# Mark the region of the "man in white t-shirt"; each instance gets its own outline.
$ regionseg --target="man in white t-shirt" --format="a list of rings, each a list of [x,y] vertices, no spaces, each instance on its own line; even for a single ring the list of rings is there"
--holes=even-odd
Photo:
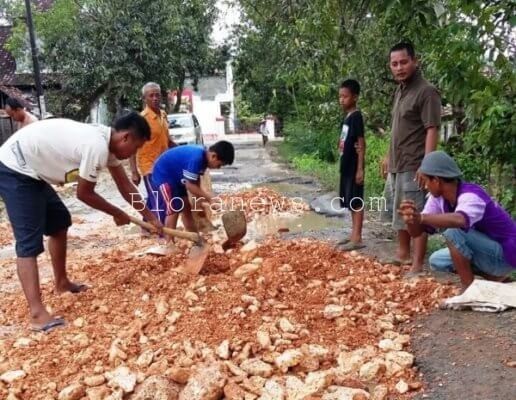
[[[107,167],[121,194],[130,204],[144,204],[136,188],[127,176],[120,160],[129,158],[150,138],[150,129],[145,119],[136,113],[131,113],[118,119],[112,128],[81,123],[66,119],[50,119],[26,126],[10,137],[0,148],[0,196],[4,201],[16,242],[17,266],[18,275],[30,309],[32,329],[46,332],[58,326],[64,325],[64,320],[50,315],[41,301],[37,263],[37,256],[44,251],[43,236],[49,236],[48,247],[54,272],[56,291],[77,293],[86,289],[85,285],[75,284],[66,275],[66,257],[67,231],[71,223],[71,215],[50,184],[61,184],[78,181],[76,193],[78,199],[90,206],[111,215],[117,225],[129,224],[130,218],[125,212],[107,201],[94,190],[100,170]],[[144,208],[140,213],[161,232],[162,225],[148,209]]]

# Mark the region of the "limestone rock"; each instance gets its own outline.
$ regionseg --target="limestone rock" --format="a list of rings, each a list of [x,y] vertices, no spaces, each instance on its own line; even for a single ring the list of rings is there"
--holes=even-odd
[[[301,400],[308,396],[312,394],[312,392],[309,392],[305,386],[304,382],[298,378],[290,375],[286,377],[285,384],[286,394],[287,400]]]
[[[233,275],[237,278],[241,278],[245,276],[250,275],[258,271],[261,267],[261,265],[259,264],[248,263],[241,266],[236,269],[233,273]]]
[[[245,390],[241,388],[238,384],[230,382],[231,383],[226,384],[224,388],[224,395],[226,400],[245,400],[246,392]]]
[[[330,353],[328,349],[320,345],[311,344],[307,346],[305,345],[302,346],[302,351],[305,353],[317,358],[321,360],[328,356],[329,352]]]
[[[240,250],[241,253],[244,253],[251,252],[257,249],[258,247],[257,243],[253,240],[251,240],[251,241],[244,245]]]
[[[375,379],[380,375],[385,372],[386,368],[384,363],[377,360],[373,360],[368,362],[367,362],[360,367],[359,374],[361,380],[367,381],[371,381]]]
[[[322,397],[322,400],[356,400],[361,397],[369,400],[369,394],[365,391],[361,389],[357,389],[353,388],[337,386],[331,386],[327,391]]]
[[[168,376],[175,382],[183,385],[187,383],[192,373],[191,369],[189,368],[185,368],[176,366],[172,366],[167,372],[168,372]]]
[[[392,351],[386,354],[386,360],[389,361],[393,362],[399,365],[404,368],[407,368],[412,366],[414,362],[414,356],[410,353],[403,351]]]
[[[107,398],[111,392],[106,386],[102,386],[98,387],[94,387],[86,389],[86,395],[88,399],[89,400],[103,400]]]
[[[292,333],[296,332],[296,329],[294,325],[286,318],[280,318],[278,322],[278,326],[281,331],[287,333]]]
[[[193,291],[189,290],[185,293],[184,298],[185,300],[189,302],[189,304],[193,304],[195,302],[199,301],[199,298]]]
[[[164,317],[169,311],[169,306],[166,300],[162,298],[155,304],[156,312],[159,316]]]
[[[220,358],[225,360],[229,359],[230,355],[229,342],[229,340],[224,340],[217,348],[216,353]]]
[[[398,393],[403,394],[409,391],[409,387],[407,383],[402,379],[396,384],[395,388]]]
[[[259,376],[253,376],[248,379],[244,379],[242,383],[242,387],[246,390],[256,395],[261,395],[264,386],[266,381],[266,379]]]
[[[114,370],[115,371],[107,372],[105,375],[108,380],[108,386],[115,389],[119,388],[125,393],[129,393],[133,392],[136,384],[136,374],[132,373],[126,366],[121,366]]]
[[[387,386],[383,385],[378,385],[373,389],[372,394],[371,400],[386,400],[388,395],[388,390]]]
[[[235,376],[240,377],[247,377],[248,374],[234,363],[230,361],[226,361],[225,364],[229,370],[229,372]]]
[[[177,400],[179,396],[180,388],[178,385],[163,376],[155,375],[148,378],[141,384],[137,387],[134,394],[131,398],[131,400]]]
[[[266,330],[262,329],[259,329],[256,334],[258,343],[262,349],[266,349],[270,347],[272,343],[271,344],[271,339],[269,334]]]
[[[240,365],[240,368],[250,375],[260,376],[264,378],[267,378],[271,376],[273,372],[272,366],[268,364],[257,358],[252,358],[242,362]]]
[[[141,368],[145,368],[149,366],[153,361],[154,357],[154,352],[151,350],[147,350],[142,353],[141,353],[136,362],[137,365]]]
[[[29,347],[33,342],[30,338],[22,337],[21,337],[17,339],[13,345],[14,348],[22,348]]]
[[[402,350],[403,346],[401,343],[394,341],[390,339],[382,339],[379,343],[379,348],[385,351],[397,351]]]
[[[174,324],[178,321],[182,314],[182,313],[177,311],[173,311],[173,312],[169,314],[166,318],[169,323]]]
[[[351,373],[358,372],[361,366],[364,364],[365,360],[361,355],[346,352],[342,352],[338,355],[337,360],[340,371],[347,374]]]
[[[127,360],[127,354],[119,347],[120,343],[118,339],[111,344],[109,351],[109,359],[110,363],[115,364],[116,364],[117,360],[123,360],[123,361]]]
[[[24,370],[12,370],[10,371],[4,372],[0,377],[0,381],[2,381],[8,384],[10,384],[17,380],[25,378],[27,374]]]
[[[343,315],[344,311],[344,307],[340,305],[331,304],[326,306],[323,312],[324,317],[327,319],[335,319]]]
[[[385,363],[386,367],[386,376],[389,377],[400,375],[404,370],[404,368],[398,364],[394,362],[388,360],[387,359]]]
[[[168,361],[166,358],[162,358],[162,359],[151,364],[147,371],[148,376],[149,375],[162,375],[167,371],[168,367]]]
[[[73,325],[78,328],[83,328],[85,326],[85,322],[84,318],[80,317],[73,321]]]
[[[201,364],[194,374],[190,378],[187,384],[179,396],[179,400],[219,400],[223,394],[223,389],[226,383],[227,378],[224,366],[222,363]]]
[[[123,400],[124,394],[123,390],[122,389],[118,389],[114,391],[108,396],[103,400]]]
[[[266,381],[262,391],[262,393],[258,400],[285,400],[285,391],[282,385],[281,385],[276,381],[272,379]]]
[[[105,377],[102,375],[95,375],[87,377],[84,380],[85,385],[89,387],[94,387],[102,385],[105,381]]]
[[[303,358],[303,354],[301,350],[295,349],[289,349],[284,352],[275,359],[275,365],[283,372],[287,372],[290,367],[293,367],[299,364]]]
[[[68,386],[61,390],[58,396],[58,400],[78,400],[85,396],[86,392],[84,386],[78,383],[76,383]]]
[[[305,385],[309,390],[312,394],[317,393],[324,389],[332,384],[334,379],[335,379],[335,375],[333,370],[326,370],[322,371],[311,372],[307,375],[305,379]]]

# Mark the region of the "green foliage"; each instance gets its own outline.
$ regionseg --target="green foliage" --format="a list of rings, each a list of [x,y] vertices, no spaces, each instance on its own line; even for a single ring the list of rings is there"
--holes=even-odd
[[[263,114],[256,113],[251,110],[250,102],[243,100],[241,96],[237,96],[235,100],[235,105],[238,110],[238,116],[241,129],[258,129],[258,126],[263,117]]]
[[[303,121],[298,120],[287,123],[284,128],[286,141],[293,145],[300,154],[309,154],[318,158],[323,161],[332,163],[337,160],[337,144],[338,138],[336,134],[338,125],[336,123],[331,130],[318,129],[311,125]]]
[[[280,155],[292,164],[292,166],[301,172],[317,177],[328,190],[338,190],[339,174],[339,167],[337,150],[338,130],[335,126],[333,131],[326,134],[333,142],[332,148],[335,152],[334,161],[324,160],[318,152],[317,147],[312,144],[317,143],[323,148],[329,145],[320,139],[326,135],[322,132],[314,131],[299,121],[286,123],[285,130],[287,138],[280,148]],[[388,142],[387,138],[379,136],[370,132],[366,132],[366,153],[365,188],[366,196],[375,197],[382,195],[385,182],[380,174],[379,165],[387,150]]]
[[[387,137],[374,134],[371,131],[366,134],[366,154],[365,159],[366,163],[365,170],[365,189],[367,197],[377,197],[383,195],[385,181],[380,173],[380,164],[388,149],[389,141]]]
[[[507,187],[514,188],[516,151],[516,120],[514,103],[516,83],[515,60],[516,48],[513,35],[515,3],[508,0],[494,2],[449,0],[434,1],[412,0],[387,0],[380,2],[346,2],[339,0],[280,0],[273,2],[262,0],[238,0],[246,18],[237,31],[236,77],[241,95],[255,113],[274,113],[287,121],[286,138],[303,153],[330,162],[335,161],[333,133],[338,116],[337,87],[342,79],[352,77],[361,82],[360,106],[364,114],[367,128],[381,134],[389,131],[391,103],[395,85],[388,67],[388,49],[400,40],[409,40],[415,45],[425,76],[439,88],[444,102],[453,110],[452,118],[462,139],[455,154],[464,170],[466,179],[486,184],[493,194],[508,208],[516,210],[514,195],[507,192]]]
[[[221,51],[210,48],[210,34],[216,14],[215,0],[55,0],[51,9],[45,12],[34,11],[36,31],[41,42],[42,67],[59,75],[62,85],[60,114],[81,119],[86,116],[92,103],[102,95],[106,95],[111,111],[128,106],[137,107],[141,104],[139,90],[146,81],[156,81],[165,88],[182,87],[186,76],[191,76],[194,80],[221,63]],[[20,54],[26,51],[26,27],[15,18],[16,25],[9,46]],[[22,0],[15,0],[11,3],[22,4]]]

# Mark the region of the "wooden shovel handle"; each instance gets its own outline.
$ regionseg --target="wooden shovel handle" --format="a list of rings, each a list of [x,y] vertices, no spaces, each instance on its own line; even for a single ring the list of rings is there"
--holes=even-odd
[[[198,233],[192,232],[182,231],[164,227],[163,230],[164,233],[170,236],[189,240],[195,242],[200,242],[201,239]],[[154,233],[155,228],[153,224],[148,223],[130,215],[129,217],[131,222],[141,227],[149,230]]]

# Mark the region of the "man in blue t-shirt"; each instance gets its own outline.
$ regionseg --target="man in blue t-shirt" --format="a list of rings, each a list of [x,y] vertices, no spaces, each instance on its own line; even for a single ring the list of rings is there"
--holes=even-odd
[[[147,207],[155,213],[158,218],[167,227],[174,229],[176,228],[179,215],[181,212],[185,229],[193,232],[197,231],[192,215],[192,206],[188,198],[188,192],[192,193],[195,209],[200,205],[210,204],[213,199],[213,195],[204,191],[200,186],[200,178],[207,168],[214,169],[220,168],[224,165],[231,165],[234,160],[234,148],[232,144],[226,141],[220,141],[207,148],[203,146],[190,145],[180,146],[167,150],[156,160],[151,177],[152,195],[147,198]]]

